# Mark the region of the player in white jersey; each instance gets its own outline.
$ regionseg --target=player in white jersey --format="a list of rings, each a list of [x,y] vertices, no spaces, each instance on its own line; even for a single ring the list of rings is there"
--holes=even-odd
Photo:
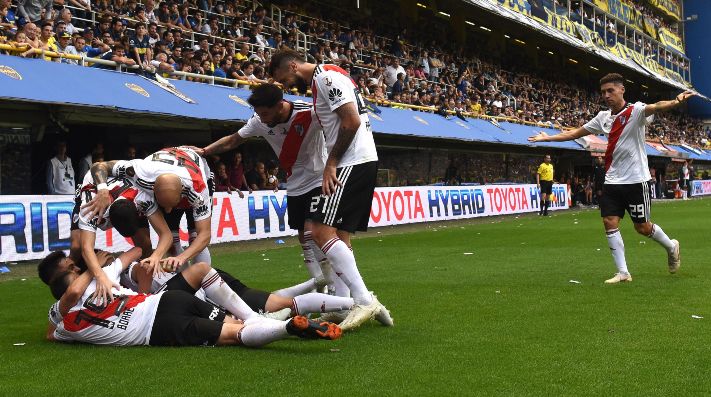
[[[654,114],[670,110],[684,103],[696,93],[689,91],[680,94],[673,100],[647,104],[639,102],[633,104],[625,101],[624,96],[625,89],[623,77],[615,72],[603,77],[600,81],[602,95],[609,109],[601,112],[584,126],[551,136],[543,132],[529,138],[531,142],[565,141],[572,140],[591,134],[604,134],[608,136],[608,144],[605,156],[605,167],[606,171],[603,193],[599,204],[610,250],[617,268],[617,274],[604,282],[610,284],[633,281],[626,264],[624,245],[619,229],[619,220],[628,212],[637,232],[654,240],[664,247],[668,254],[668,268],[670,273],[675,273],[680,265],[680,245],[678,241],[670,239],[660,227],[650,222],[650,199],[649,184],[650,176],[645,147],[646,126]]]
[[[339,296],[349,296],[347,288],[340,278],[334,276],[327,263],[323,269],[318,265],[325,260],[320,248],[314,244],[311,234],[310,208],[313,197],[320,195],[323,172],[327,156],[321,127],[316,118],[311,104],[300,101],[291,102],[284,99],[282,90],[274,84],[264,84],[255,88],[248,100],[256,112],[243,127],[235,133],[224,137],[202,149],[196,148],[197,152],[203,156],[222,153],[240,146],[249,137],[260,136],[265,138],[279,158],[280,165],[287,173],[288,223],[292,229],[298,230],[303,252],[303,260],[311,276],[318,280],[325,277],[329,284],[329,289]]]
[[[116,299],[110,304],[97,304],[92,298],[96,284],[88,273],[80,275],[68,272],[57,278],[51,287],[53,296],[58,300],[49,310],[48,340],[122,346],[143,345],[165,346],[198,345],[233,345],[240,344],[253,347],[260,346],[291,335],[307,338],[336,339],[340,337],[340,329],[334,324],[313,322],[299,315],[288,321],[281,321],[266,319],[251,311],[225,284],[212,268],[203,278],[180,275],[171,280],[170,290],[151,295],[137,293],[123,289],[112,289]],[[132,248],[103,270],[110,279],[117,282],[121,272],[141,255],[140,248]],[[226,316],[225,312],[213,305],[196,298],[193,294],[199,287],[203,288],[207,296],[226,307],[241,320]]]
[[[143,210],[155,205],[153,197],[140,189],[136,188],[133,182],[125,178],[108,178],[107,185],[111,204],[101,216],[97,215],[89,218],[86,213],[82,213],[81,207],[91,201],[97,192],[91,173],[87,172],[75,195],[75,204],[72,216],[71,235],[71,245],[77,247],[87,268],[97,279],[97,296],[101,299],[111,299],[110,292],[111,285],[102,270],[95,251],[96,229],[107,230],[115,227],[122,236],[132,238],[135,245],[141,247],[147,256],[142,262],[143,272],[136,273],[144,292],[150,284],[151,275],[159,270],[159,262],[170,247],[172,240],[170,231],[161,213],[156,211],[146,217]],[[160,238],[155,251],[152,248],[148,226],[149,221]],[[73,260],[78,260],[74,255]]]
[[[313,198],[310,212],[314,223],[312,233],[313,238],[326,256],[335,271],[349,288],[352,295],[357,304],[340,325],[344,330],[355,328],[372,317],[386,325],[392,325],[392,318],[387,310],[367,288],[359,272],[350,242],[350,234],[367,229],[377,176],[377,154],[370,123],[364,101],[354,82],[344,70],[334,65],[318,65],[304,62],[303,57],[297,51],[286,49],[275,52],[270,62],[270,74],[278,81],[288,87],[311,87],[316,116],[323,127],[328,156],[324,169],[322,183],[322,194]]]
[[[179,268],[192,258],[196,262],[211,262],[207,247],[211,238],[211,220],[213,184],[212,175],[205,159],[186,146],[163,149],[143,159],[110,161],[95,163],[90,170],[98,191],[96,197],[82,208],[92,216],[104,212],[110,201],[105,183],[108,177],[115,176],[125,178],[133,182],[136,187],[143,190],[155,198],[154,205],[142,209],[148,217],[160,208],[173,234],[175,249],[174,256],[164,259]],[[184,212],[187,216],[190,239],[190,246],[183,252],[178,237],[179,222]]]

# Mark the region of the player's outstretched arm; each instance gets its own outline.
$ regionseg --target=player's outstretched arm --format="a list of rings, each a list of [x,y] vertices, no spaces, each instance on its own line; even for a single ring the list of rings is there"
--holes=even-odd
[[[118,258],[121,262],[122,270],[126,270],[130,264],[139,260],[142,254],[142,249],[139,247],[134,247],[120,255]]]
[[[584,127],[580,127],[575,129],[564,131],[558,134],[554,135],[549,135],[543,131],[540,132],[536,135],[530,136],[528,139],[529,142],[557,142],[574,140],[590,134]]]
[[[649,116],[657,113],[662,112],[668,111],[686,102],[690,98],[697,95],[694,91],[688,90],[676,96],[675,100],[665,101],[660,101],[653,104],[649,104],[645,106],[645,116]]]
[[[231,150],[239,146],[243,143],[245,139],[239,135],[240,134],[236,132],[232,134],[224,137],[223,137],[207,146],[201,149],[196,150],[198,154],[204,157],[208,155],[219,154]]]
[[[87,266],[88,272],[92,277],[96,279],[96,290],[94,293],[93,297],[98,300],[99,304],[107,303],[113,300],[113,295],[111,292],[111,288],[117,285],[110,280],[103,270],[100,262],[94,250],[96,235],[94,232],[83,230],[81,230],[81,242],[82,256]]]

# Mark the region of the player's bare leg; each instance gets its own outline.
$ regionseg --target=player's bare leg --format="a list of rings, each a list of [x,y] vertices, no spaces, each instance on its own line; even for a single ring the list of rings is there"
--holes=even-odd
[[[306,339],[321,339],[334,340],[340,338],[342,330],[335,324],[326,322],[317,323],[302,316],[298,316],[286,321],[282,321],[256,317],[242,322],[226,317],[217,344],[222,345],[235,345],[239,344],[250,347],[259,347],[278,340],[286,338],[291,335]]]
[[[626,262],[624,242],[619,229],[619,225],[620,217],[616,216],[607,216],[603,218],[603,222],[609,247],[614,261],[617,268],[617,272],[615,276],[605,281],[608,284],[613,284],[621,282],[628,282],[633,280],[628,270]]]
[[[670,239],[659,225],[654,224],[651,222],[647,222],[643,223],[635,223],[634,225],[635,229],[638,233],[648,237],[661,245],[667,251],[668,257],[668,268],[670,273],[674,273],[680,268],[680,245],[678,241],[674,239]]]
[[[353,298],[344,297],[338,297],[320,293],[308,293],[292,297],[287,297],[271,294],[267,300],[265,307],[267,312],[276,312],[287,308],[291,308],[291,316],[301,315],[305,315],[309,313],[327,313],[340,311],[350,309],[354,304]]]

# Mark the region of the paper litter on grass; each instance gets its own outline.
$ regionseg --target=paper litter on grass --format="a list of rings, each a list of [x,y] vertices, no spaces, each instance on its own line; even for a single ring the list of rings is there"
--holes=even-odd
[[[472,255],[475,253],[471,252],[464,252],[463,255]]]
[[[569,283],[576,284],[581,284],[581,282],[580,281],[571,279],[570,281],[569,279]]]
[[[701,319],[705,318],[703,316],[695,315],[691,315],[692,318],[697,319]]]
[[[20,342],[22,343],[14,343],[13,346],[23,346],[27,343],[24,342]]]

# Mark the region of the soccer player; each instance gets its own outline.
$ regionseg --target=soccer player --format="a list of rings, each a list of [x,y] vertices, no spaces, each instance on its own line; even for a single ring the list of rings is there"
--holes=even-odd
[[[333,275],[329,265],[324,263],[325,258],[320,248],[313,242],[309,209],[314,196],[318,196],[321,192],[322,177],[327,155],[321,127],[316,118],[311,104],[300,101],[291,102],[284,100],[282,90],[274,84],[264,84],[255,88],[247,102],[255,109],[255,113],[240,130],[213,143],[204,148],[195,150],[203,156],[221,153],[239,147],[248,137],[259,136],[265,138],[279,158],[280,164],[287,174],[288,220],[290,228],[298,230],[300,242],[302,246],[304,263],[311,277],[317,280],[325,278],[329,285],[330,292],[337,296],[350,297],[350,291],[340,278]],[[318,265],[323,264],[323,269]]]
[[[544,157],[544,162],[539,165],[536,175],[537,186],[541,194],[541,201],[539,211],[539,215],[548,216],[548,209],[550,205],[550,195],[552,194],[553,178],[554,173],[550,155],[546,154]]]
[[[78,342],[106,345],[128,346],[136,345],[171,346],[195,345],[241,345],[256,347],[293,335],[305,338],[336,339],[340,337],[341,331],[337,325],[323,322],[319,324],[301,316],[285,321],[266,319],[241,306],[246,306],[222,281],[213,268],[201,279],[195,271],[179,275],[171,280],[170,290],[151,295],[139,294],[129,290],[121,289],[111,290],[117,296],[111,304],[98,305],[91,298],[96,285],[88,272],[81,275],[70,272],[60,275],[50,287],[53,295],[58,301],[50,307],[47,337],[50,341]],[[103,270],[112,281],[117,282],[120,274],[141,255],[140,248],[135,247],[122,255]],[[220,304],[226,304],[233,314],[243,312],[248,314],[243,321],[228,317],[224,311],[195,297],[194,292],[201,287]]]
[[[91,169],[93,180],[97,187],[97,194],[89,203],[85,204],[82,210],[92,216],[104,213],[110,203],[110,199],[106,184],[108,177],[116,176],[130,180],[138,188],[155,197],[155,204],[141,210],[149,217],[160,207],[173,235],[174,255],[164,260],[179,268],[192,259],[196,262],[211,262],[207,247],[211,238],[211,219],[213,186],[212,175],[205,159],[189,148],[178,147],[160,150],[144,159],[122,160],[95,163]],[[190,241],[188,248],[183,252],[180,246],[178,230],[183,213],[187,216]]]
[[[145,216],[139,208],[144,209],[153,206],[154,198],[138,188],[129,180],[124,178],[110,178],[106,186],[109,195],[110,205],[103,214],[88,218],[80,208],[90,202],[97,193],[97,187],[93,182],[92,172],[87,172],[80,187],[76,190],[71,229],[71,252],[76,251],[72,257],[75,262],[81,256],[88,270],[97,278],[96,296],[101,300],[113,300],[110,291],[112,286],[105,274],[101,270],[101,263],[95,251],[96,229],[107,230],[115,227],[122,236],[132,238],[135,245],[140,246],[147,257],[140,262],[145,271],[137,273],[137,279],[144,290],[149,287],[152,274],[160,270],[160,261],[171,246],[172,238],[170,230],[162,214],[156,210]],[[151,223],[159,238],[156,250],[152,249],[148,224]]]
[[[335,271],[349,288],[356,304],[340,325],[345,330],[355,328],[372,317],[386,325],[392,325],[392,320],[387,310],[367,288],[358,269],[350,242],[350,234],[367,229],[377,175],[378,157],[365,104],[354,82],[344,70],[334,65],[318,65],[305,62],[299,53],[290,49],[276,51],[272,57],[270,65],[270,75],[288,88],[296,86],[302,93],[309,84],[312,92],[315,113],[323,129],[328,155],[323,174],[321,195],[314,197],[310,207],[311,218],[313,222],[312,237],[327,257]]]
[[[624,248],[624,243],[619,230],[619,220],[628,212],[637,232],[652,239],[664,247],[668,254],[668,267],[670,273],[674,273],[680,268],[680,245],[678,241],[670,239],[659,225],[653,224],[650,220],[649,168],[645,147],[646,125],[654,114],[670,110],[684,103],[696,93],[689,91],[680,94],[673,100],[647,104],[641,102],[629,103],[624,99],[625,90],[623,77],[619,74],[612,73],[603,77],[600,81],[602,95],[609,109],[601,112],[582,127],[551,136],[543,132],[529,138],[529,142],[569,141],[591,134],[604,134],[608,136],[608,144],[605,156],[605,179],[602,196],[599,203],[603,222],[608,242],[617,270],[615,276],[605,281],[609,284],[632,281],[632,277],[627,267]]]

